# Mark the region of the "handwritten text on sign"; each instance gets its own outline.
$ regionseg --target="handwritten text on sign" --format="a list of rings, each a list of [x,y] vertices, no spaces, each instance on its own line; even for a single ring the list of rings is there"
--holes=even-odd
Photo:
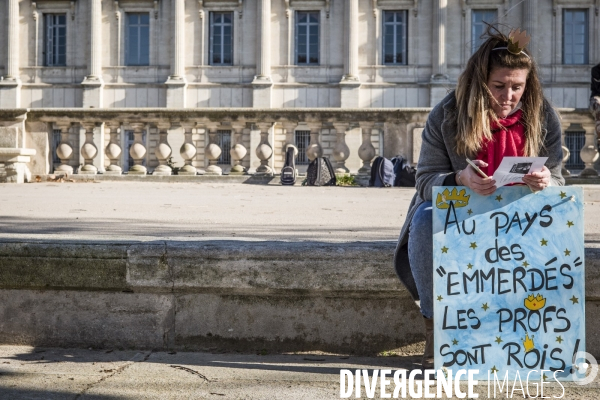
[[[565,370],[555,376],[566,381],[572,377],[573,354],[585,350],[583,200],[581,187],[551,187],[533,194],[527,186],[501,187],[491,197],[480,196],[463,187],[435,187],[433,193],[434,311],[435,325],[435,365],[437,369],[446,368],[455,372],[460,369],[476,369],[480,371],[479,379],[487,379],[488,370],[504,377],[507,370],[512,378],[518,370],[521,377],[533,370],[549,370]]]

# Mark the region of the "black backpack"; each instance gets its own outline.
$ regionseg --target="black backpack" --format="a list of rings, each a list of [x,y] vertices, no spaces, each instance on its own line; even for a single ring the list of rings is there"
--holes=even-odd
[[[395,178],[393,186],[400,187],[415,187],[416,181],[416,169],[410,165],[406,159],[399,155],[395,157],[391,160],[394,166]]]
[[[369,181],[369,186],[376,187],[389,187],[394,186],[394,184],[396,177],[394,169],[394,165],[391,160],[378,156],[374,161],[371,170],[371,177]]]
[[[282,185],[294,185],[296,181],[295,157],[294,155],[295,149],[291,146],[286,150],[285,162],[284,166],[281,171],[280,180]]]
[[[307,170],[306,186],[335,186],[337,181],[336,176],[331,163],[328,158],[322,157],[317,157],[310,163]]]
[[[371,177],[369,181],[369,186],[378,187],[415,187],[415,181],[416,169],[411,166],[403,157],[399,155],[390,160],[380,156],[376,157],[371,168]]]

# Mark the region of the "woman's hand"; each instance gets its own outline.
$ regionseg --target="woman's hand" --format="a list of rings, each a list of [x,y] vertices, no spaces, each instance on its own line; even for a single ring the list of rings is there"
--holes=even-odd
[[[488,196],[494,193],[496,189],[495,182],[491,177],[485,178],[481,177],[470,165],[460,172],[459,180],[462,185],[468,187],[476,193],[484,196]],[[473,162],[479,167],[487,167],[488,164],[480,160],[474,160]]]
[[[532,191],[540,191],[549,186],[550,185],[551,173],[549,169],[544,165],[541,171],[528,174],[523,177],[523,181],[529,186]]]

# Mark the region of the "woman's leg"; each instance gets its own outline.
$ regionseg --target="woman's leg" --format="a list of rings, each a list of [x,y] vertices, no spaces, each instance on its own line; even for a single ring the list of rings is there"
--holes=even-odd
[[[415,280],[420,300],[421,313],[427,318],[433,318],[433,258],[432,253],[433,249],[432,228],[432,202],[425,202],[420,205],[412,219],[409,229],[408,254],[412,272]]]

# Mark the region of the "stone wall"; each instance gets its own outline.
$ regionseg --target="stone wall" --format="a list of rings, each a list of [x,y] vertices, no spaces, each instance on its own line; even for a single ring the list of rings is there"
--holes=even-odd
[[[589,95],[590,68],[600,57],[600,21],[595,0],[573,2],[546,0],[472,0],[377,0],[269,0],[270,22],[267,30],[259,21],[264,0],[181,0],[184,14],[175,18],[175,0],[97,0],[89,1],[7,0],[0,5],[1,25],[14,28],[0,30],[0,76],[7,76],[9,61],[17,63],[18,86],[0,84],[0,108],[95,107],[99,104],[108,108],[170,107],[187,108],[221,107],[292,108],[332,107],[389,108],[434,106],[442,94],[453,88],[472,51],[471,20],[474,10],[496,10],[500,23],[526,28],[533,35],[529,48],[537,60],[547,97],[558,107],[586,108]],[[588,65],[565,65],[562,58],[563,10],[572,8],[588,10]],[[319,15],[319,64],[312,66],[295,65],[295,12],[304,10],[317,11]],[[212,66],[209,61],[209,19],[212,11],[233,11],[233,66]],[[407,65],[392,65],[383,63],[383,13],[388,10],[402,10],[407,12]],[[125,66],[126,16],[130,11],[149,14],[149,66]],[[67,66],[44,67],[44,14],[65,12],[67,23]],[[261,56],[269,65],[265,73],[268,90],[256,83]],[[181,64],[183,89],[168,84],[176,65]],[[349,97],[342,92],[344,78],[351,75],[357,86]],[[9,25],[8,3],[18,3],[18,24]],[[345,32],[351,26],[360,33],[352,44]],[[98,90],[82,84],[97,73]],[[262,31],[270,31],[266,46],[259,45]],[[9,53],[9,31],[18,50]],[[358,12],[351,16],[346,8],[355,1]],[[178,40],[175,34],[178,24],[183,25],[183,37]],[[100,28],[94,37],[90,28],[97,19]],[[101,3],[100,11],[93,15],[91,4]],[[183,50],[179,56],[174,50],[179,40]]]

